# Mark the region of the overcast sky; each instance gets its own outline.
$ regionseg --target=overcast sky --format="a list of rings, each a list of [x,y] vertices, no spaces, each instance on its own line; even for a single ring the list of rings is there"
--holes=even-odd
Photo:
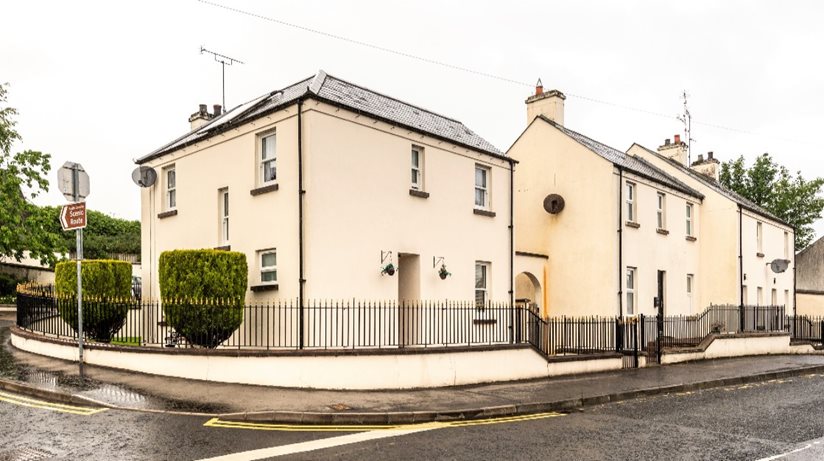
[[[712,150],[721,161],[743,155],[749,160],[764,152],[806,177],[824,176],[824,163],[817,137],[824,125],[824,85],[821,51],[824,39],[823,2],[691,1],[516,2],[378,1],[208,1],[278,20],[510,80],[496,79],[403,57],[228,10],[195,0],[118,2],[12,0],[4,2],[0,30],[0,82],[10,82],[9,104],[19,110],[18,129],[24,139],[21,147],[52,153],[55,170],[67,160],[81,162],[91,177],[90,207],[124,218],[139,219],[139,190],[130,179],[134,160],[189,130],[187,119],[199,103],[216,104],[221,102],[221,68],[211,57],[198,53],[201,46],[244,61],[226,70],[227,103],[230,107],[323,70],[333,75],[457,119],[505,151],[526,126],[524,101],[540,76],[546,89],[555,88],[567,93],[565,125],[624,151],[635,141],[653,149],[684,129],[675,116],[682,111],[681,92],[687,90],[693,121],[693,156]],[[37,201],[42,204],[62,204],[66,200],[54,189]],[[824,235],[824,220],[816,224],[817,235]]]

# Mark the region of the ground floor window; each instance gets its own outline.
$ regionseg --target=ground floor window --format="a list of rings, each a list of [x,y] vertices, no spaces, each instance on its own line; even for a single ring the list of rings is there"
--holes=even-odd
[[[277,283],[277,257],[275,249],[270,249],[268,250],[263,250],[259,252],[260,282],[263,284],[273,284]]]
[[[635,295],[636,283],[636,273],[637,269],[634,267],[627,267],[626,278],[626,315],[635,315],[636,309],[636,299]]]
[[[476,261],[475,266],[475,302],[477,308],[483,308],[486,304],[489,298],[489,292],[488,281],[490,269],[490,263],[480,261]]]

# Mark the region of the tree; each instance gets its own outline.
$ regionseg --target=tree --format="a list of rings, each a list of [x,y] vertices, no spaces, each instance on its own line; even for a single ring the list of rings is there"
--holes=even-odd
[[[721,184],[748,199],[791,225],[795,228],[795,251],[801,250],[811,243],[815,236],[812,224],[821,217],[824,210],[824,199],[821,195],[824,178],[804,179],[800,171],[794,177],[786,167],[776,164],[767,152],[758,157],[750,168],[746,167],[743,156],[722,164],[720,175]]]
[[[29,190],[30,199],[36,197],[40,192],[48,190],[48,181],[46,177],[51,168],[50,163],[50,154],[32,150],[12,153],[13,144],[23,140],[15,128],[17,111],[13,108],[6,106],[7,92],[6,84],[0,84],[0,223],[0,257],[12,257],[19,262],[27,250],[32,258],[38,259],[45,264],[52,264],[56,261],[55,252],[63,250],[60,235],[53,231],[43,210],[33,204],[26,196],[24,190]]]
[[[84,258],[93,259],[111,259],[117,254],[134,254],[139,256],[141,252],[140,222],[135,220],[127,220],[116,218],[95,210],[87,210],[87,226],[84,232]],[[73,232],[62,232],[59,222],[60,207],[44,207],[43,211],[48,217],[49,222],[54,232],[61,234],[64,246],[70,251],[76,251],[76,240]]]

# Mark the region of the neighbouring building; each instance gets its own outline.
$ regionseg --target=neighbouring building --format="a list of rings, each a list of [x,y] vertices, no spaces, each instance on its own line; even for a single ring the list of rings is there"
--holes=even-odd
[[[720,163],[711,151],[687,166],[687,146],[676,134],[672,143],[668,138],[655,152],[637,144],[629,147],[628,154],[640,157],[699,191],[704,197],[703,203],[693,211],[698,240],[699,256],[695,283],[700,307],[712,304],[751,305],[785,305],[787,313],[792,314],[794,305],[794,270],[795,266],[794,231],[790,225],[747,199],[724,187],[719,181]]]
[[[820,316],[824,315],[824,236],[801,251],[796,256],[796,268],[797,284],[796,288],[797,304],[797,314],[802,315]]]
[[[580,315],[614,316],[657,313],[656,298],[662,300],[665,315],[699,313],[706,305],[696,278],[700,276],[700,242],[707,237],[700,233],[700,215],[704,194],[640,157],[617,150],[564,126],[564,94],[556,90],[545,92],[539,82],[535,94],[526,100],[528,125],[506,154],[519,162],[515,178],[516,280],[516,298],[536,304],[545,316]]]
[[[28,251],[24,251],[23,256],[19,262],[13,257],[0,257],[0,273],[7,274],[18,279],[35,282],[43,284],[50,284],[54,283],[54,269],[41,263],[40,260],[31,257]],[[58,259],[67,255],[59,254]]]
[[[144,298],[158,298],[157,261],[162,251],[187,248],[217,248],[243,252],[248,257],[249,301],[322,299],[511,301],[512,289],[512,183],[514,161],[460,122],[321,72],[314,76],[259,97],[224,113],[217,105],[211,115],[205,105],[190,117],[191,129],[187,133],[135,162],[156,169],[158,182],[142,191],[142,251]],[[451,274],[441,279],[441,267]]]

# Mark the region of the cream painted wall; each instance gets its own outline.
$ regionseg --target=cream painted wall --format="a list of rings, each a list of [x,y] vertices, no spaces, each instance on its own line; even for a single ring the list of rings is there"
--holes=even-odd
[[[344,299],[399,300],[398,276],[381,276],[381,251],[392,251],[392,262],[397,265],[399,252],[419,255],[419,291],[421,299],[473,300],[476,260],[491,262],[489,298],[508,302],[510,289],[509,214],[510,175],[508,162],[309,99],[303,106],[305,273],[307,299]],[[292,107],[150,162],[159,172],[158,184],[142,191],[142,221],[144,297],[157,298],[156,261],[162,251],[180,248],[213,248],[219,246],[218,190],[227,186],[230,194],[230,250],[245,252],[249,266],[249,285],[259,284],[258,251],[276,247],[279,290],[247,294],[251,301],[298,298],[297,106]],[[252,197],[258,175],[257,152],[260,134],[277,132],[278,190]],[[474,215],[474,168],[477,163],[490,168],[490,194],[493,217]],[[413,144],[424,148],[424,190],[431,195],[427,198],[410,196],[410,151]],[[177,215],[159,219],[165,192],[164,168],[174,164],[177,176]],[[443,257],[451,276],[441,281],[432,265],[433,257]],[[400,270],[415,270],[411,265]]]
[[[711,304],[739,304],[739,211],[736,203],[638,145],[633,145],[627,152],[640,156],[706,196],[700,207],[698,241],[700,254],[699,259],[698,285],[700,305],[705,307]],[[772,274],[766,264],[774,259],[785,257],[784,232],[788,232],[788,237],[791,245],[794,237],[791,228],[774,222],[744,209],[743,222],[743,261],[746,290],[746,302],[752,304],[757,303],[757,287],[762,285],[764,302],[769,302],[772,288],[776,288],[778,304],[787,304],[787,312],[791,314],[792,308],[794,255],[791,246],[788,259],[793,260],[788,270],[782,274]],[[757,257],[756,224],[760,219],[764,224],[763,257]],[[789,302],[785,298],[785,290],[789,290]]]
[[[491,300],[508,301],[510,288],[509,215],[510,172],[508,162],[456,146],[310,100],[305,120],[308,126],[306,168],[306,287],[310,297],[398,299],[400,275],[381,276],[381,251],[391,251],[394,264],[398,264],[398,253],[419,255],[419,266],[399,267],[400,271],[417,269],[420,299],[448,299],[468,301],[474,299],[475,261],[491,262],[489,296]],[[490,168],[491,217],[473,214],[475,164]],[[413,145],[423,147],[424,191],[430,194],[427,199],[410,195],[410,153]],[[443,257],[451,276],[442,281],[433,267],[433,258]]]
[[[520,162],[516,167],[516,206],[515,210],[516,250],[547,255],[547,285],[542,287],[547,291],[549,316],[572,315],[617,315],[617,210],[616,183],[611,180],[613,166],[541,119],[536,119],[508,151],[509,155]],[[565,200],[565,209],[557,215],[548,214],[543,208],[543,199],[550,193],[560,194]],[[537,270],[524,264],[527,258],[518,258],[515,273]]]
[[[820,316],[824,316],[824,294],[817,294],[797,293],[797,315]]]
[[[298,297],[297,206],[297,178],[288,172],[297,170],[297,128],[296,107],[292,106],[268,117],[171,153],[147,163],[158,170],[158,180],[154,187],[142,189],[142,249],[144,298],[158,299],[159,289],[156,272],[157,260],[161,252],[174,249],[214,248],[221,245],[219,238],[218,193],[221,188],[228,188],[230,201],[230,245],[232,250],[246,253],[249,269],[249,285],[259,284],[257,250],[277,248],[279,291],[248,295],[252,301],[271,298],[293,299]],[[253,197],[249,191],[257,187],[258,168],[256,154],[258,134],[277,131],[278,190]],[[177,215],[159,219],[156,215],[168,210],[164,204],[166,187],[163,170],[173,164],[176,169]]]
[[[748,304],[756,304],[767,305],[772,304],[771,296],[772,290],[776,290],[776,304],[788,306],[788,313],[792,313],[793,279],[793,263],[784,273],[776,274],[771,271],[769,263],[775,259],[786,259],[794,260],[793,241],[793,235],[791,230],[784,226],[780,226],[744,209],[743,216],[743,266]],[[758,254],[756,231],[758,222],[762,223],[763,236],[762,251],[763,257]],[[789,246],[789,251],[785,253],[784,238],[784,232],[788,232]],[[762,290],[762,298],[759,303],[757,292],[760,286]]]
[[[697,241],[686,240],[686,203],[692,203],[696,216],[701,205],[699,199],[661,186],[631,173],[624,173],[623,210],[623,266],[636,268],[636,314],[654,315],[657,311],[654,305],[654,299],[658,293],[658,270],[665,271],[664,285],[665,315],[687,315],[702,311],[699,288],[694,285],[692,297],[687,294],[687,273],[697,277],[699,266],[699,246]],[[627,225],[626,182],[633,182],[636,186],[636,228]],[[663,193],[665,198],[665,234],[657,231],[657,207],[658,193]],[[694,229],[698,229],[700,225],[700,216],[693,220]],[[625,292],[624,297],[624,313],[628,313]],[[613,193],[616,202],[618,194]],[[620,178],[616,174],[615,183]]]

